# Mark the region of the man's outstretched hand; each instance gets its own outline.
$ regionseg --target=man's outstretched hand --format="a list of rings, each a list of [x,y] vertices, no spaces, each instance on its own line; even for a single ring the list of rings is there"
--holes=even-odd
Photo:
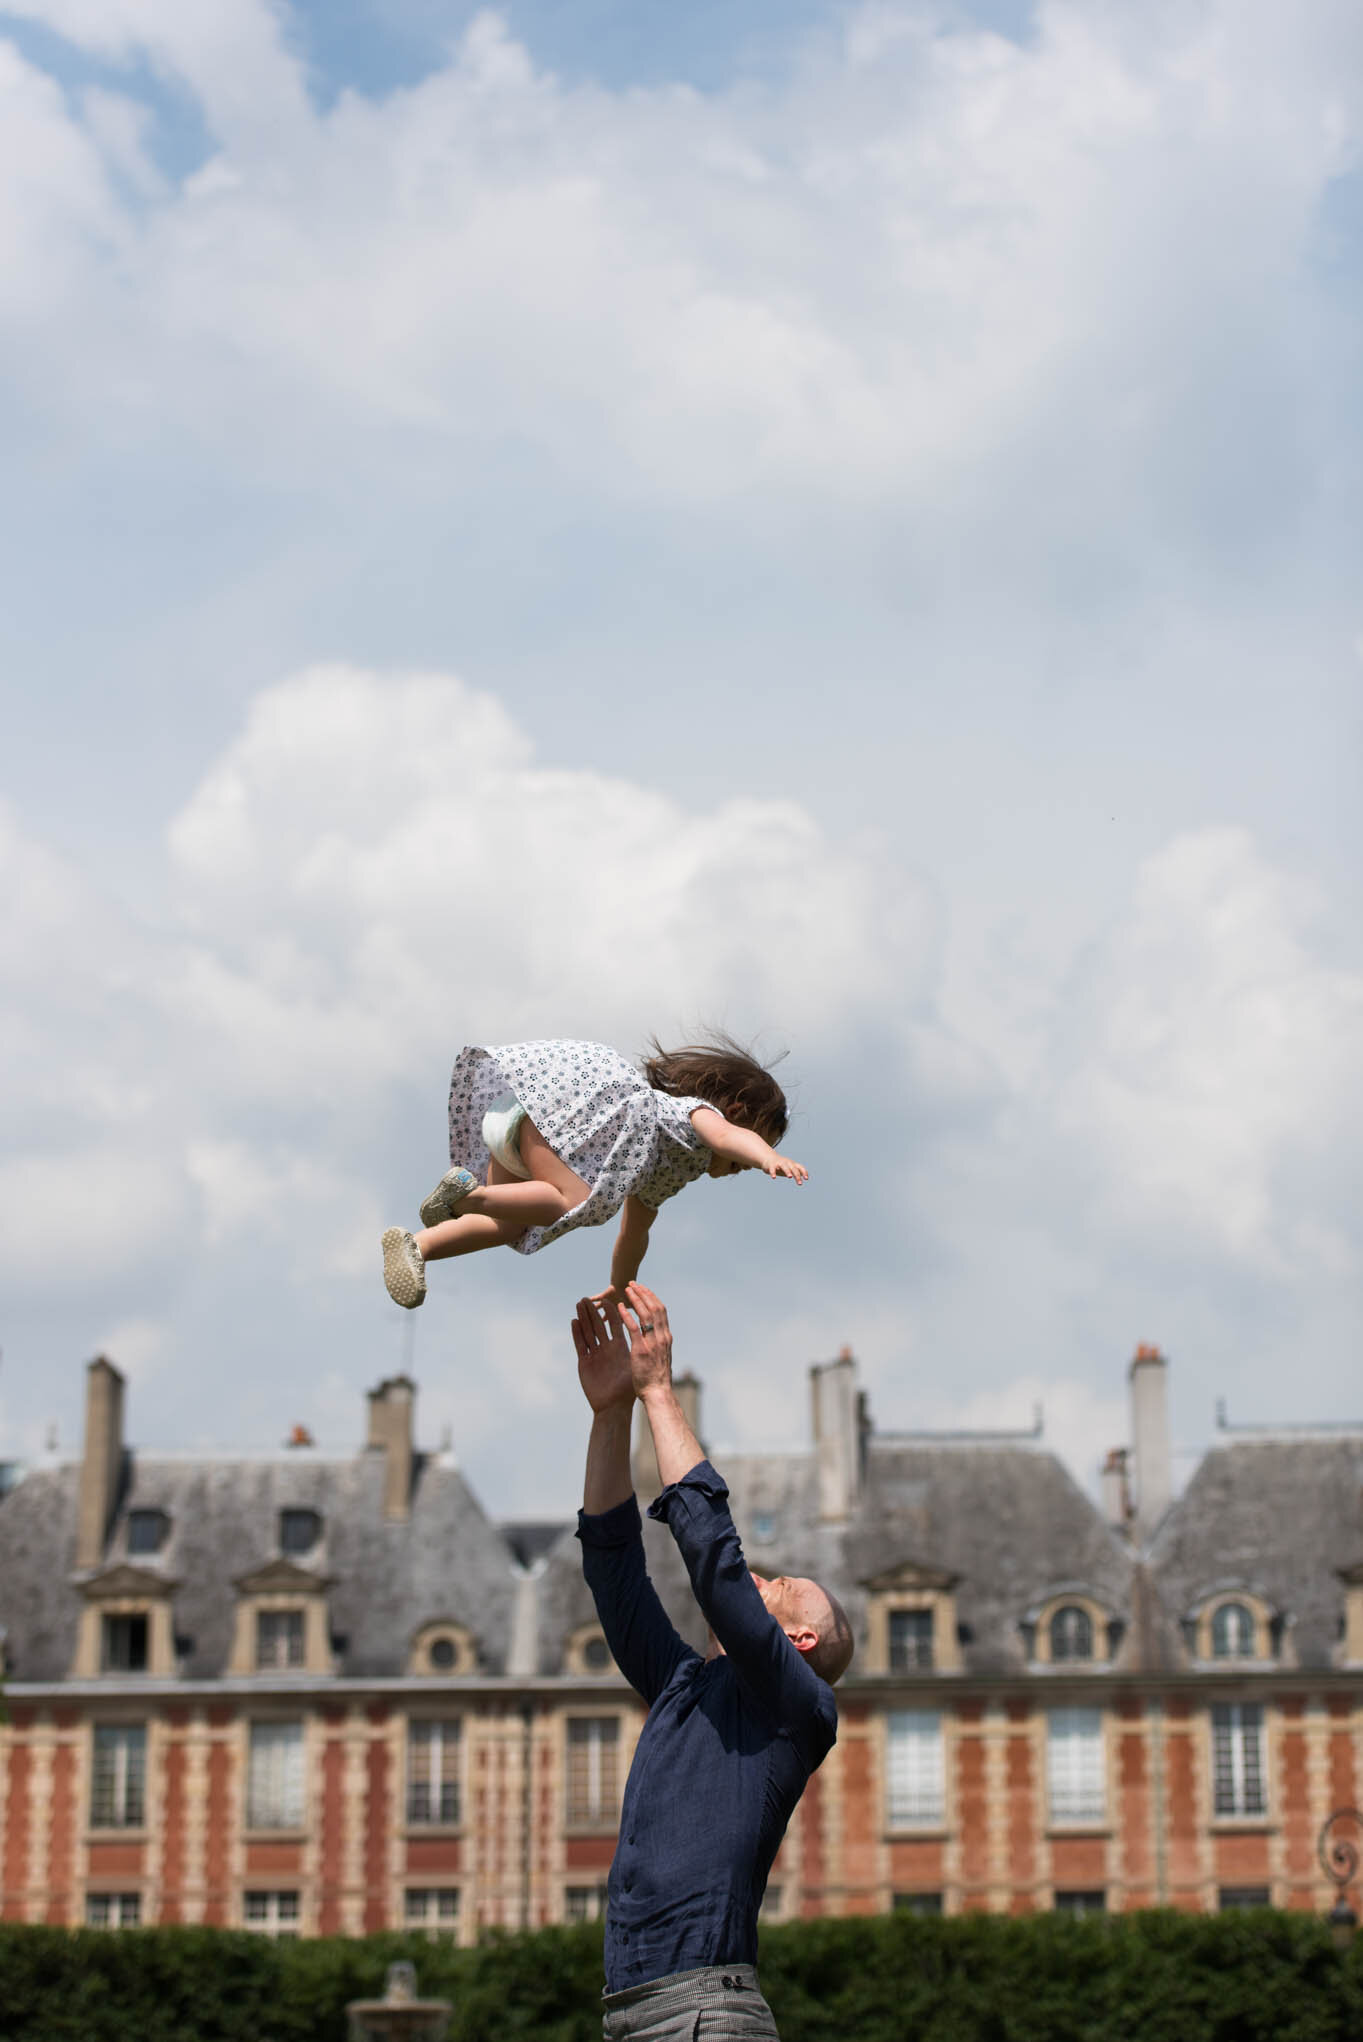
[[[641,1396],[649,1389],[658,1385],[670,1385],[672,1338],[666,1308],[653,1291],[634,1281],[626,1287],[624,1304],[620,1307],[619,1320],[628,1341],[629,1353],[628,1364],[634,1393]]]
[[[632,1403],[635,1393],[631,1372],[629,1346],[624,1336],[618,1307],[610,1306],[603,1311],[592,1298],[579,1300],[572,1326],[572,1333],[577,1355],[579,1379],[588,1402],[594,1412],[601,1412],[615,1405]]]

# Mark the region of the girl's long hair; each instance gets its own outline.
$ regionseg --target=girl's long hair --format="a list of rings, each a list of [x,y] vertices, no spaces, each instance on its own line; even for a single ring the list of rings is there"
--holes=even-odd
[[[694,1096],[705,1100],[733,1124],[753,1131],[773,1146],[783,1138],[789,1121],[786,1097],[770,1071],[758,1061],[742,1045],[721,1031],[712,1040],[664,1050],[655,1036],[651,1043],[653,1054],[643,1061],[642,1070],[651,1088],[677,1096]]]

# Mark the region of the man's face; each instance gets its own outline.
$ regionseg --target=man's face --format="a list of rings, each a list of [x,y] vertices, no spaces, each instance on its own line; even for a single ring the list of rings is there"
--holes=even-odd
[[[785,1630],[818,1629],[818,1622],[823,1596],[816,1583],[805,1577],[763,1577],[753,1573],[753,1579],[764,1604],[772,1618]]]

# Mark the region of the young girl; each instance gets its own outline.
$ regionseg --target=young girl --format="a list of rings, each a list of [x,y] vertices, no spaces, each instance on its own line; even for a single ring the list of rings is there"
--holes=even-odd
[[[607,1287],[595,1301],[617,1303],[637,1274],[657,1209],[665,1200],[702,1174],[721,1178],[752,1167],[803,1184],[809,1175],[802,1165],[774,1151],[788,1124],[784,1093],[768,1071],[728,1038],[665,1052],[656,1044],[640,1069],[603,1044],[575,1041],[543,1041],[499,1047],[467,1046],[455,1062],[449,1097],[450,1170],[420,1207],[421,1231],[392,1227],[382,1234],[385,1284],[395,1303],[413,1309],[425,1300],[425,1263],[504,1244],[528,1254],[576,1227],[601,1224],[622,1210]]]

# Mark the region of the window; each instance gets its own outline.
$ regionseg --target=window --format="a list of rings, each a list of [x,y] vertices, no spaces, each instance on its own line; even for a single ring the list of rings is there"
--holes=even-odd
[[[755,1513],[752,1522],[752,1534],[754,1543],[758,1545],[769,1544],[775,1535],[775,1519],[773,1513],[764,1511]]]
[[[322,1521],[317,1511],[301,1508],[285,1508],[280,1513],[279,1542],[281,1553],[295,1555],[309,1552],[320,1538]]]
[[[934,1664],[934,1617],[931,1609],[891,1610],[888,1615],[889,1669],[892,1673],[932,1668]]]
[[[144,1820],[144,1791],[146,1767],[146,1730],[144,1725],[96,1725],[93,1734],[91,1818],[92,1827],[140,1827]]]
[[[458,1656],[455,1641],[451,1638],[442,1636],[435,1639],[429,1647],[429,1658],[432,1666],[436,1671],[447,1672],[454,1668]]]
[[[1102,1914],[1106,1912],[1106,1895],[1103,1889],[1087,1890],[1057,1890],[1054,1895],[1054,1908],[1056,1912],[1076,1916]]]
[[[1105,1766],[1102,1714],[1098,1708],[1061,1707],[1048,1710],[1048,1770],[1050,1819],[1052,1823],[1100,1821],[1106,1816]]]
[[[1268,1887],[1221,1887],[1218,1894],[1218,1904],[1221,1911],[1235,1911],[1263,1907],[1270,1905],[1270,1895]]]
[[[784,1887],[779,1883],[769,1883],[765,1889],[759,1911],[759,1918],[764,1921],[774,1921],[782,1918],[783,1909]]]
[[[594,1921],[604,1917],[607,1905],[607,1886],[604,1881],[594,1885],[566,1887],[564,1897],[564,1920],[569,1923],[580,1923]]]
[[[300,1911],[298,1891],[277,1891],[247,1890],[243,1897],[243,1921],[245,1928],[260,1934],[286,1939],[298,1937]]]
[[[587,1637],[581,1648],[581,1656],[584,1669],[590,1672],[601,1672],[609,1668],[612,1662],[609,1648],[604,1637],[600,1636]]]
[[[1215,1704],[1212,1710],[1214,1811],[1217,1816],[1241,1816],[1262,1815],[1265,1811],[1262,1746],[1262,1707],[1252,1703]]]
[[[165,1513],[157,1509],[134,1509],[128,1514],[127,1551],[129,1556],[154,1554],[160,1550],[169,1529],[169,1521]]]
[[[939,1891],[895,1892],[892,1897],[892,1908],[894,1912],[925,1916],[940,1916],[943,1912],[943,1894]]]
[[[303,1727],[300,1721],[252,1722],[249,1728],[249,1745],[246,1822],[249,1828],[300,1829],[303,1825]]]
[[[1213,1613],[1211,1624],[1211,1645],[1212,1657],[1218,1659],[1250,1658],[1254,1656],[1254,1623],[1251,1611],[1241,1602],[1222,1603]]]
[[[431,1935],[452,1935],[457,1932],[460,1901],[459,1888],[410,1888],[406,1890],[404,1900],[404,1920],[406,1928],[424,1931]]]
[[[940,1712],[933,1710],[891,1711],[887,1717],[887,1822],[893,1827],[940,1823],[944,1817],[944,1761]]]
[[[141,1918],[141,1895],[137,1892],[87,1893],[85,1905],[85,1926],[95,1928],[126,1928],[139,1926]]]
[[[571,1824],[604,1826],[614,1824],[618,1817],[619,1796],[617,1788],[619,1724],[617,1717],[578,1718],[569,1719],[567,1727],[567,1821]]]
[[[439,1721],[412,1720],[408,1730],[407,1819],[410,1823],[458,1824],[461,1819],[460,1775],[461,1725],[459,1719]]]
[[[101,1628],[101,1665],[104,1672],[146,1672],[148,1662],[148,1619],[145,1613],[104,1615]]]
[[[257,1612],[256,1663],[259,1669],[302,1668],[305,1662],[304,1614],[302,1610]]]
[[[1078,1605],[1070,1604],[1058,1608],[1050,1619],[1050,1655],[1053,1662],[1076,1661],[1090,1661],[1093,1657],[1093,1626],[1088,1612]]]

